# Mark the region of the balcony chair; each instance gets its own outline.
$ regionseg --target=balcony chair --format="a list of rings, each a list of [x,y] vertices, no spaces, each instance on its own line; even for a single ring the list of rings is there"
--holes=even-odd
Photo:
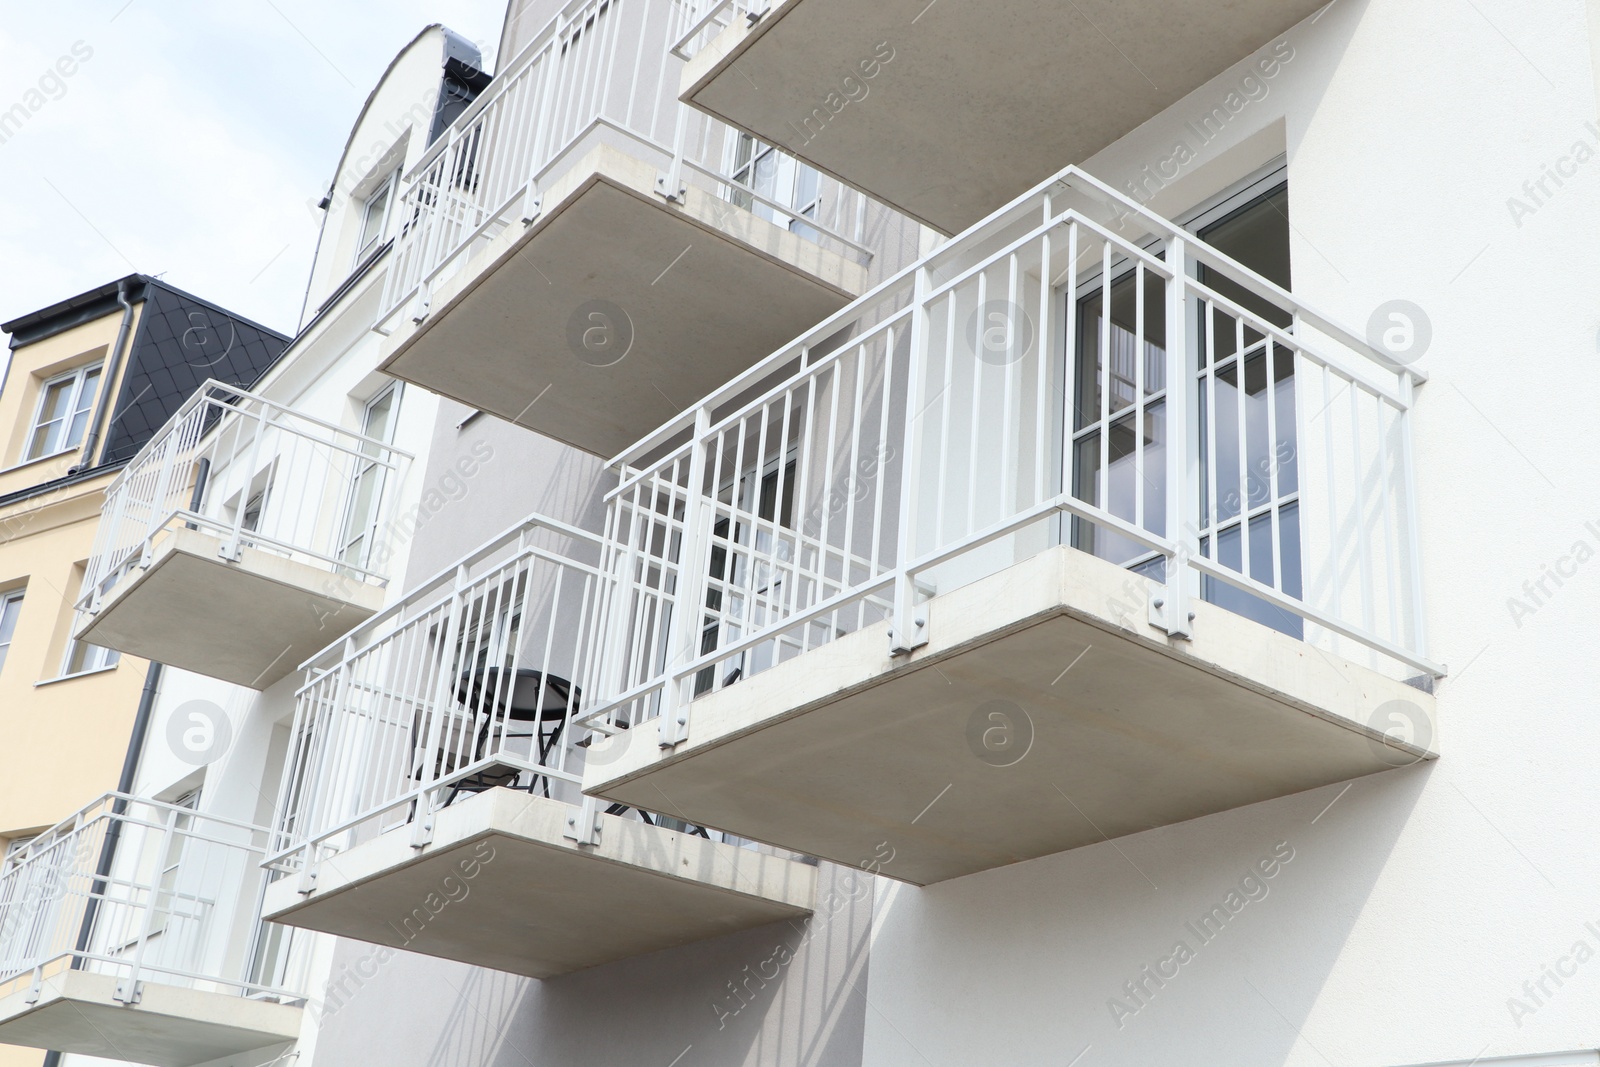
[[[502,738],[521,737],[536,739],[537,763],[543,766],[561,738],[569,716],[576,713],[582,692],[565,679],[530,668],[517,669],[514,677],[503,683],[500,668],[490,667],[462,672],[455,695],[460,705],[483,718],[477,732],[472,763],[482,759],[488,754],[490,736],[495,723],[501,723]],[[447,807],[460,793],[474,794],[497,786],[514,787],[523,770],[498,762],[454,783],[445,803]],[[542,784],[544,797],[550,795],[548,775],[532,774],[526,788],[531,793]],[[512,723],[532,723],[527,731],[512,731]]]

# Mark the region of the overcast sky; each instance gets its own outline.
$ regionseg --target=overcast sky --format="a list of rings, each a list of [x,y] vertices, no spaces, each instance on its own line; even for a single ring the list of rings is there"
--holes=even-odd
[[[19,103],[36,108],[22,128],[0,143],[0,322],[136,271],[148,273],[286,333],[295,327],[316,239],[318,216],[308,208],[328,185],[350,127],[367,95],[394,55],[426,24],[440,22],[482,46],[491,71],[506,0],[80,0],[39,4],[0,0],[0,114]],[[76,72],[61,78],[56,64],[64,56]]]

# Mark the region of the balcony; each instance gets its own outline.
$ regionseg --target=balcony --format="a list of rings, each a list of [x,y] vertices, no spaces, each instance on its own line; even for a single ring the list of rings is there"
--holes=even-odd
[[[688,59],[681,98],[704,113],[794,153],[812,165],[944,233],[959,233],[1056,172],[1065,163],[1085,160],[1326,6],[1322,0],[1246,0],[1181,4],[1168,0],[1092,0],[1066,5],[1043,0],[987,0],[982,4],[895,0],[866,4],[846,0],[689,0],[690,14],[673,51]],[[1196,108],[1196,123],[1227,124],[1230,86]],[[1286,57],[1269,49],[1238,94],[1256,93]]]
[[[0,1043],[165,1067],[185,1067],[296,1040],[300,1029],[303,995],[257,980],[264,973],[282,977],[288,960],[275,960],[257,917],[266,831],[168,804],[111,793],[35,840],[0,866]]]
[[[578,793],[592,732],[576,725],[608,627],[608,581],[596,566],[603,550],[595,537],[557,523],[532,524],[499,538],[359,629],[311,664],[309,680],[299,692],[294,737],[282,794],[286,799],[271,864],[280,875],[268,890],[265,914],[277,922],[532,977],[547,977],[809,913],[815,893],[816,867],[651,813],[671,804],[659,796],[647,807],[594,804]]]
[[[401,220],[377,329],[388,335],[382,369],[404,380],[599,455],[610,456],[747,366],[750,353],[770,350],[858,296],[866,288],[865,198],[778,152],[682,106],[674,96],[683,63],[667,51],[683,14],[674,0],[643,0],[628,7],[605,0],[573,2],[537,36],[411,172],[396,217]]]
[[[411,457],[385,443],[290,410],[264,398],[212,381],[193,395],[109,487],[78,607],[77,639],[256,689],[265,689],[383,606],[385,579],[382,566],[393,506]]]
[[[627,452],[610,508],[613,637],[581,721],[598,729],[628,722],[590,752],[584,791],[618,805],[669,796],[680,819],[924,885],[1382,771],[1437,755],[1432,665],[1424,643],[1408,421],[1419,374],[1395,363],[1270,281],[1071,168],[846,309]]]

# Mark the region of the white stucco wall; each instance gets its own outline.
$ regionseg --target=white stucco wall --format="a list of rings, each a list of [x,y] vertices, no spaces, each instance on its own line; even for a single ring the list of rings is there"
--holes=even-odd
[[[1288,153],[1295,291],[1360,333],[1379,304],[1401,298],[1422,307],[1433,327],[1415,433],[1431,655],[1451,669],[1438,694],[1444,757],[1436,764],[1389,773],[923,889],[879,884],[864,1062],[872,1067],[1016,1064],[1404,1065],[1555,1052],[1600,1046],[1600,864],[1585,843],[1600,814],[1593,787],[1596,598],[1600,572],[1577,561],[1600,546],[1592,447],[1571,440],[1592,422],[1600,265],[1600,155],[1534,202],[1522,186],[1582,143],[1600,149],[1585,3],[1573,0],[1440,4],[1411,0],[1342,0],[1287,35],[1295,56],[1233,116],[1223,137],[1203,148],[1185,124],[1223,102],[1246,68],[1225,74],[1089,162],[1089,169],[1121,187],[1186,142],[1199,156],[1152,206],[1172,215],[1225,185],[1224,149],[1259,154],[1277,136]],[[1281,845],[1294,853],[1208,944],[1188,928]],[[1182,942],[1194,956],[1139,1001],[1123,990]],[[1534,604],[1522,587],[1563,560],[1564,584]],[[1515,220],[1508,197],[1535,209]],[[1558,987],[1542,968],[1571,970]],[[1511,612],[1509,597],[1537,610]]]

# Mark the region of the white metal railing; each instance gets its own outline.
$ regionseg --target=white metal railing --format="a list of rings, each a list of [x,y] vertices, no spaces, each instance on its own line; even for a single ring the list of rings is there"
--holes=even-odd
[[[209,380],[186,401],[108,488],[77,608],[83,614],[97,611],[103,597],[134,569],[148,564],[157,541],[176,529],[198,530],[222,538],[221,556],[235,560],[248,547],[324,568],[339,582],[383,584],[388,580],[373,550],[389,523],[410,456],[387,443],[314,418],[224,383]]]
[[[863,240],[868,199],[850,188],[677,102],[683,62],[669,50],[692,13],[677,0],[573,0],[539,33],[408,173],[397,213],[399,228],[378,321],[380,329],[407,302],[414,301],[414,317],[424,317],[432,289],[480,245],[514,223],[529,224],[540,216],[542,191],[593,145],[618,144],[659,168],[658,194],[676,202],[690,184],[864,263],[871,255]]]
[[[1069,168],[846,308],[617,458],[622,480],[611,496],[605,570],[618,576],[605,671],[580,722],[660,718],[664,745],[684,739],[691,700],[845,634],[887,619],[896,654],[926,643],[924,601],[1061,543],[1130,567],[1130,580],[1152,584],[1153,624],[1185,637],[1195,599],[1209,600],[1317,645],[1436,675],[1424,642],[1409,417],[1418,372],[1399,366],[1286,291],[1075,168]],[[1145,595],[1133,584],[1120,612],[1145,611]]]
[[[43,980],[62,969],[115,976],[117,1000],[136,1003],[139,983],[146,981],[232,995],[299,1001],[305,996],[294,989],[258,983],[256,942],[262,929],[258,907],[267,830],[180,806],[111,792],[0,862],[0,983],[27,979],[29,1003],[38,998]],[[305,978],[297,965],[276,972],[298,986]]]
[[[774,0],[679,0],[679,19],[671,50],[673,55],[685,61],[689,61],[722,32],[741,22],[751,26],[771,7]]]
[[[464,794],[499,785],[517,785],[554,798],[577,801],[585,734],[571,723],[589,692],[602,597],[598,540],[591,534],[554,521],[524,524],[485,546],[372,619],[307,663],[308,681],[298,692],[293,739],[284,777],[283,806],[270,863],[280,869],[312,870],[319,859],[368,835],[409,823],[419,845],[430,837],[433,813]]]
[[[602,534],[536,518],[476,552],[306,665],[272,864],[307,877],[322,857],[374,834],[408,825],[416,844],[430,839],[433,814],[461,793],[510,784],[576,803],[591,732],[611,733],[655,720],[664,745],[685,739],[694,699],[876,623],[887,623],[893,655],[926,643],[925,601],[1063,544],[1127,568],[1122,598],[1107,609],[1134,625],[1190,636],[1192,603],[1204,599],[1335,653],[1438,676],[1424,641],[1408,419],[1419,372],[1399,366],[1286,291],[1071,167],[776,352],[619,456]]]
[[[615,581],[599,569],[605,547],[597,536],[556,520],[531,519],[478,549],[306,663],[307,681],[298,692],[292,742],[285,768],[279,817],[266,864],[278,873],[298,873],[307,892],[323,859],[385,832],[405,832],[418,848],[432,839],[435,815],[458,799],[496,787],[519,788],[572,806],[570,838],[590,844],[598,811],[765,851],[777,851],[658,814],[585,799],[580,792],[584,763],[595,732],[577,722],[597,681],[613,619],[609,615]],[[628,728],[624,718],[612,715],[604,733]]]

